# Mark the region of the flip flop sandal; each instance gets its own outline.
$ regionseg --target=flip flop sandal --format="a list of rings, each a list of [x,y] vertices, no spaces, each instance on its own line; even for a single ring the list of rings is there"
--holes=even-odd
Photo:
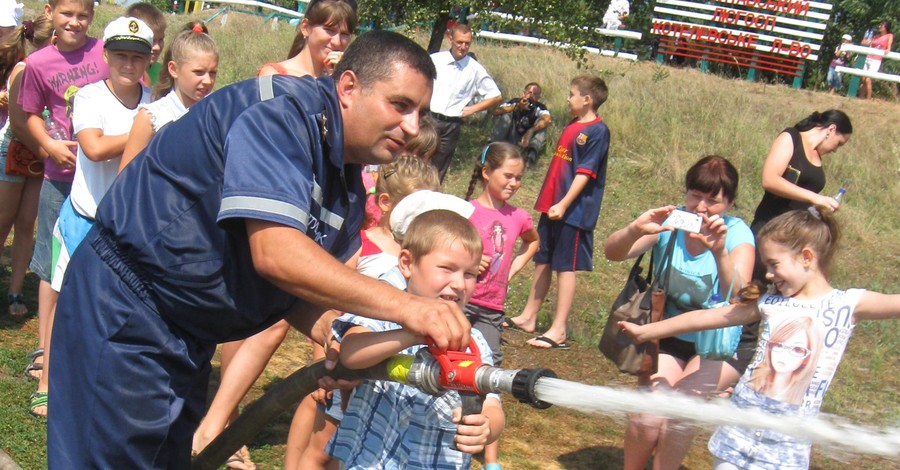
[[[532,340],[544,343],[548,345],[548,347],[543,347],[537,346],[531,343],[527,343],[531,346],[537,349],[562,350],[567,350],[571,348],[571,345],[567,342],[558,343],[542,335],[537,337]]]
[[[21,294],[9,294],[8,299],[9,310],[9,314],[13,317],[21,317],[25,316],[29,312],[24,302],[24,296]],[[15,311],[19,311],[21,306],[21,313],[12,313]]]
[[[35,391],[30,398],[30,405],[29,412],[34,416],[40,418],[46,418],[46,415],[42,415],[36,412],[37,408],[45,407],[49,412],[48,405],[48,392],[41,392]]]
[[[535,333],[533,331],[531,332],[526,331],[517,325],[508,317],[504,317],[504,318],[501,324],[502,331],[507,330],[516,332],[530,335]]]

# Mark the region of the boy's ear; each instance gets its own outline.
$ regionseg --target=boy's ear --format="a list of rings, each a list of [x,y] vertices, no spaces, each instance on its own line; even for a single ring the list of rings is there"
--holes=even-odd
[[[387,213],[392,209],[393,205],[389,195],[386,193],[381,193],[376,196],[376,203],[383,214]]]
[[[402,249],[398,257],[398,267],[400,271],[404,278],[409,279],[411,275],[411,269],[413,262],[411,252],[407,249]]]
[[[48,3],[44,5],[44,14],[48,20],[52,20],[52,8],[49,3]]]

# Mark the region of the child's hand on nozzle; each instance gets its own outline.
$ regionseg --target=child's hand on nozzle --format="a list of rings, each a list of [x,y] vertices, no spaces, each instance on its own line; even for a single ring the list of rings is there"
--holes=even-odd
[[[324,69],[327,75],[331,75],[342,56],[344,52],[338,51],[331,51],[326,57],[323,64],[324,65]]]
[[[624,321],[619,321],[617,324],[622,332],[626,333],[635,343],[640,344],[644,342],[640,336],[640,331],[643,327],[630,322]]]
[[[453,410],[453,422],[457,424],[457,432],[454,440],[459,451],[471,454],[476,454],[482,451],[487,443],[491,432],[490,426],[490,422],[486,416],[482,414],[471,414],[461,418],[462,412],[462,408],[458,407]]]

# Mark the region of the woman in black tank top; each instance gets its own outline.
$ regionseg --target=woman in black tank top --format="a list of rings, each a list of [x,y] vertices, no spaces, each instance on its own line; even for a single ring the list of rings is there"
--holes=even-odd
[[[826,179],[822,164],[822,156],[835,151],[849,140],[852,130],[850,119],[844,112],[832,109],[821,113],[815,112],[793,126],[784,130],[774,141],[766,158],[762,172],[762,185],[765,191],[762,199],[756,209],[751,228],[755,233],[771,219],[790,210],[804,209],[814,205],[818,210],[831,213],[839,208],[839,203],[831,197],[819,194],[825,186]],[[754,279],[765,283],[765,266],[758,258],[754,268]]]

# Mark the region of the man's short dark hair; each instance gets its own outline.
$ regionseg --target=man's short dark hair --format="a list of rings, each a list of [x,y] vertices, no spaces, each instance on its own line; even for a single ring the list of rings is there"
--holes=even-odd
[[[432,81],[436,79],[436,69],[427,51],[410,39],[400,34],[387,31],[378,30],[365,33],[361,35],[351,43],[344,53],[333,74],[337,78],[345,71],[353,71],[362,86],[366,87],[378,81],[390,78],[394,72],[394,66],[401,63],[406,65]]]

